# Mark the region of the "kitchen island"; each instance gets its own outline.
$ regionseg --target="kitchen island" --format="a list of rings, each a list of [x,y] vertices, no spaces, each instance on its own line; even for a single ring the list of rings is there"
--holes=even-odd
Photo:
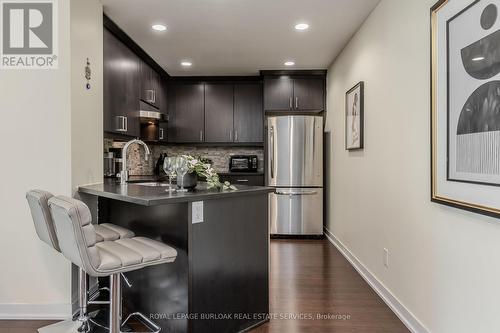
[[[141,311],[157,323],[166,332],[241,332],[266,321],[269,310],[269,259],[268,194],[274,190],[270,188],[238,185],[238,191],[207,190],[205,183],[199,183],[196,189],[190,192],[169,194],[160,183],[130,183],[122,186],[112,180],[105,183],[79,187],[79,195],[90,207],[95,221],[113,223],[134,231],[137,236],[150,237],[175,247],[179,255],[174,263],[150,267],[126,274],[133,287],[123,286],[123,298],[124,312]]]

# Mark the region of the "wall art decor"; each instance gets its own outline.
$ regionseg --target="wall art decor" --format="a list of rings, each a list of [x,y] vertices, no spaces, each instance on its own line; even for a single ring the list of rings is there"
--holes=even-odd
[[[364,82],[359,82],[346,93],[345,108],[345,140],[346,150],[351,150],[362,149],[364,146]]]
[[[441,203],[489,215],[500,216],[500,21],[499,16],[500,0],[440,0],[431,10],[432,48],[431,72],[432,96],[432,200]]]

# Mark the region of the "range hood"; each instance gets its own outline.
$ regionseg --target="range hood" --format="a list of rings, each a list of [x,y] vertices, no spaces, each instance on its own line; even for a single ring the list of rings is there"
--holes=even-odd
[[[154,107],[142,101],[140,101],[140,107],[139,114],[140,122],[143,123],[149,123],[153,122],[155,123],[162,119],[162,115],[157,108]]]

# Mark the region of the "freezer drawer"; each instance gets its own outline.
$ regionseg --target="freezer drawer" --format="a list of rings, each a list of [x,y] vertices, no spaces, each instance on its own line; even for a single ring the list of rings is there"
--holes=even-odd
[[[270,205],[270,233],[276,235],[323,235],[323,188],[276,188],[276,192],[269,195]]]

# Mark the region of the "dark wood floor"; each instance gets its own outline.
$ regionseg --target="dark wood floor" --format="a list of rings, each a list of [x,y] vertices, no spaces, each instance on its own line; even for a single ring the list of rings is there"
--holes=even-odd
[[[344,258],[335,247],[326,240],[272,240],[271,248],[270,312],[277,318],[251,331],[251,333],[389,333],[410,332]],[[38,327],[46,326],[50,321],[0,321],[0,333],[34,333]],[[302,315],[303,319],[277,319],[281,317],[289,317]],[[324,315],[318,319],[317,315]]]
[[[360,276],[334,246],[326,240],[272,240],[271,248],[270,312],[279,315],[304,314],[315,319],[289,320],[273,320],[251,331],[251,333],[328,333],[396,333],[409,331],[396,316]],[[329,319],[316,319],[322,314],[340,315]]]

